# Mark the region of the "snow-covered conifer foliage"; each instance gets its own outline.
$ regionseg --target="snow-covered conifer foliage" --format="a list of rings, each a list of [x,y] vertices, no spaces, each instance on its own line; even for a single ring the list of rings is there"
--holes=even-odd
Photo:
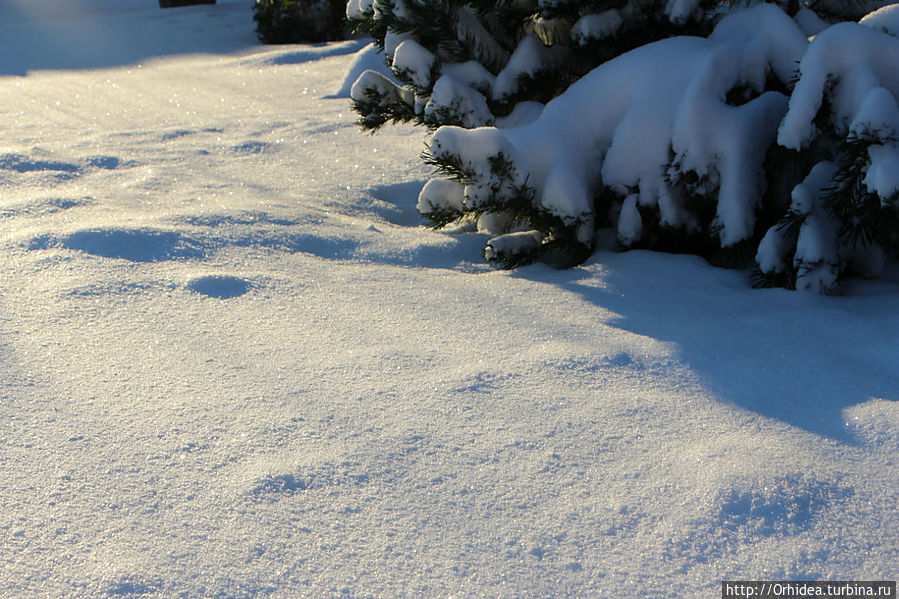
[[[561,266],[577,264],[593,253],[599,238],[616,237],[620,248],[649,248],[702,254],[716,264],[755,268],[755,283],[833,293],[847,274],[876,275],[890,255],[899,255],[899,38],[899,13],[892,4],[866,15],[840,9],[834,2],[721,4],[714,6],[688,0],[618,2],[552,1],[481,3],[428,2],[423,0],[353,0],[347,13],[377,34],[399,83],[369,71],[359,78],[351,95],[366,127],[376,128],[389,120],[411,120],[437,128],[423,156],[439,176],[423,187],[418,209],[433,226],[475,229],[489,234],[485,258],[507,268],[540,259]],[[423,15],[445,10],[443,21]]]
[[[719,247],[732,247],[753,238],[756,214],[766,187],[763,169],[767,148],[774,141],[780,121],[787,111],[788,97],[767,87],[785,87],[807,46],[806,38],[794,21],[774,5],[761,5],[725,17],[708,38],[681,36],[645,45],[597,68],[548,105],[535,123],[511,129],[442,127],[435,133],[428,148],[429,160],[464,185],[464,208],[452,216],[466,218],[488,214],[498,236],[487,243],[487,258],[505,265],[517,264],[550,253],[554,260],[577,261],[591,253],[597,227],[613,224],[622,246],[646,245],[661,227],[690,236],[711,235]],[[439,200],[429,187],[423,190],[419,209],[436,224],[443,224],[458,203]],[[513,232],[530,228],[541,235],[529,235],[530,246],[506,243],[503,228]]]
[[[655,40],[686,33],[708,33],[711,24],[705,5],[717,3],[710,0],[635,0],[623,1],[529,0],[471,1],[449,0],[349,0],[346,16],[358,29],[370,33],[382,49],[400,85],[372,74],[362,75],[353,89],[352,97],[363,127],[375,129],[389,121],[412,121],[434,128],[447,124],[470,128],[486,125],[504,127],[531,121],[538,115],[540,107],[594,67],[626,51]]]
[[[899,66],[899,40],[887,33],[890,23],[896,23],[897,5],[875,12],[861,24],[845,22],[826,29],[813,40],[800,65],[800,76],[778,134],[779,144],[802,153],[817,162],[805,180],[793,190],[791,203],[782,220],[768,231],[758,250],[759,282],[833,293],[846,273],[873,277],[883,270],[885,255],[899,253]]]
[[[343,0],[255,0],[253,7],[257,36],[262,43],[277,44],[333,41],[344,38],[344,25]]]

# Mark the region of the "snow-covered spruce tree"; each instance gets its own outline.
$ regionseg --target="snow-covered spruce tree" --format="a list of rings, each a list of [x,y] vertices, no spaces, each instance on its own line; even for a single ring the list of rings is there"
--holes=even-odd
[[[373,130],[390,121],[412,121],[433,128],[449,124],[469,128],[488,125],[506,127],[534,120],[544,104],[599,64],[646,43],[675,35],[708,33],[711,29],[710,9],[720,3],[715,0],[350,0],[347,7],[348,20],[359,30],[370,34],[382,49],[400,85],[375,72],[363,73],[350,92],[362,126]]]
[[[434,135],[427,150],[428,160],[462,187],[437,179],[426,184],[419,197],[419,211],[438,224],[477,218],[479,229],[498,234],[487,242],[487,259],[508,267],[539,259],[565,265],[580,262],[593,251],[597,229],[611,226],[624,247],[661,247],[674,251],[693,251],[709,255],[713,248],[743,249],[747,266],[755,251],[747,251],[758,238],[756,220],[766,195],[765,162],[788,104],[787,89],[808,44],[806,35],[792,18],[775,5],[761,4],[724,16],[708,37],[680,36],[644,45],[594,69],[545,107],[538,121],[509,129],[442,127]]]
[[[889,6],[857,23],[830,26],[806,8],[792,19],[774,5],[761,4],[726,15],[708,38],[680,37],[643,46],[597,68],[548,105],[534,124],[510,129],[441,127],[428,146],[429,161],[463,186],[461,190],[440,180],[431,180],[420,193],[419,210],[439,223],[478,217],[478,228],[498,235],[487,242],[486,257],[508,267],[541,258],[559,264],[577,263],[592,252],[598,228],[613,227],[622,246],[699,253],[719,263],[743,267],[757,261],[757,285],[779,284],[831,294],[846,273],[877,274],[886,254],[899,255],[897,204],[899,186],[897,42],[885,32],[899,31],[899,9]],[[807,36],[823,29],[810,50]]]
[[[847,274],[876,275],[883,269],[885,256],[899,257],[899,67],[899,39],[889,34],[899,31],[899,4],[878,10],[857,23],[840,23],[816,35],[801,63],[799,78],[777,138],[780,144],[809,156],[816,163],[804,181],[793,190],[790,204],[781,221],[769,229],[757,250],[757,284],[776,285],[833,293]]]
[[[616,232],[619,245],[698,253],[715,262],[744,267],[756,261],[758,285],[777,284],[831,292],[846,272],[875,273],[885,254],[897,252],[896,200],[899,188],[893,68],[898,63],[887,34],[899,31],[899,16],[890,7],[864,18],[862,24],[832,25],[866,2],[883,4],[885,0],[855,0],[849,9],[836,0],[708,7],[690,0],[653,4],[651,0],[615,3],[514,1],[487,5],[419,0],[353,0],[347,10],[379,38],[401,85],[371,73],[359,78],[352,94],[365,126],[375,129],[388,120],[410,120],[437,128],[424,157],[442,175],[426,183],[419,196],[419,210],[433,225],[475,228],[493,235],[484,252],[488,260],[509,267],[540,259],[560,265],[574,265],[592,254],[600,229]],[[854,35],[866,38],[871,51],[845,52]],[[628,23],[661,23],[651,34],[630,29]],[[415,16],[425,9],[445,11],[443,19]],[[497,22],[509,25],[503,36],[491,29]],[[515,95],[496,92],[512,80]],[[804,61],[810,37],[819,34],[809,55]],[[544,107],[541,101],[567,89]],[[587,74],[591,59],[602,64]],[[653,5],[655,18],[642,11]]]

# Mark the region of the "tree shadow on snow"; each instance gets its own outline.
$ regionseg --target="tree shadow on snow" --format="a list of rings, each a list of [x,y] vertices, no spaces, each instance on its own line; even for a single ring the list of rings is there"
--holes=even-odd
[[[56,247],[79,251],[99,257],[122,259],[133,262],[156,262],[169,260],[201,258],[205,257],[207,249],[198,241],[175,231],[164,231],[148,229],[91,229],[71,233],[60,238],[49,235],[38,236],[32,240],[27,247],[31,250],[44,250]]]
[[[289,49],[276,52],[271,52],[256,61],[260,66],[270,66],[293,65],[316,61],[332,57],[358,53],[368,42],[367,38],[360,40],[350,40],[339,42],[330,42],[303,44],[300,48],[291,45]]]
[[[403,226],[418,226],[425,223],[417,209],[417,203],[418,195],[425,182],[421,180],[416,180],[390,185],[375,186],[368,191],[376,201],[370,206],[370,210],[388,222]]]
[[[627,331],[676,344],[682,359],[710,390],[727,402],[824,437],[852,443],[856,441],[845,424],[844,410],[873,398],[899,401],[899,285],[883,282],[865,283],[856,294],[843,297],[821,297],[793,291],[752,289],[744,272],[716,269],[697,257],[635,251],[624,253],[600,253],[587,268],[557,271],[541,266],[522,269],[518,276],[549,282],[578,294],[595,305],[618,315],[609,324]]]
[[[413,247],[399,248],[377,244],[364,248],[355,257],[397,266],[435,268],[469,272],[481,272],[491,269],[479,258],[487,237],[483,234],[469,233],[452,234],[434,231],[433,236]],[[340,211],[373,221],[373,230],[377,230],[382,221],[398,227],[422,229],[427,225],[417,209],[418,195],[424,184],[425,180],[415,180],[388,185],[379,185],[366,190],[364,195],[356,197],[354,201],[340,203]]]
[[[231,53],[259,46],[253,30],[251,5],[235,0],[221,0],[215,5],[190,6],[176,9],[160,9],[155,1],[123,7],[112,0],[96,0],[88,4],[45,2],[0,2],[0,75],[26,75],[29,71],[103,68],[135,64],[157,56],[200,53]]]

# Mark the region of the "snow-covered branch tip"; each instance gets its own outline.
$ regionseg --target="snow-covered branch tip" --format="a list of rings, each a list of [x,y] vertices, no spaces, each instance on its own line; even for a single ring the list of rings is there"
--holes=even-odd
[[[362,128],[374,132],[388,122],[407,122],[415,119],[414,98],[410,92],[399,86],[383,75],[373,70],[365,70],[351,87],[350,95],[354,111],[359,115],[359,124]]]
[[[469,174],[474,170],[470,162],[466,167],[459,155],[449,152],[435,152],[431,146],[426,146],[419,156],[425,164],[433,168],[433,174],[442,176],[459,184],[464,185],[471,181],[472,176]]]

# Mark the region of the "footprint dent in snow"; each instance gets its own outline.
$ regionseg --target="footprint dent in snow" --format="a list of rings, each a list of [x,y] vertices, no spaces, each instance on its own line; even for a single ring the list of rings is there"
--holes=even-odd
[[[99,155],[90,157],[85,160],[88,166],[99,169],[106,170],[114,170],[123,165],[122,161],[118,158],[114,156]],[[132,164],[128,163],[129,167]]]
[[[10,174],[27,175],[42,175],[61,182],[76,178],[84,174],[87,169],[114,170],[124,166],[133,166],[132,162],[124,162],[118,157],[106,155],[97,155],[71,161],[56,159],[44,156],[32,156],[14,153],[0,154],[0,172],[5,171]]]
[[[250,155],[267,153],[273,150],[276,147],[269,143],[260,141],[251,140],[243,143],[231,146],[231,152],[237,155]]]
[[[163,583],[158,580],[149,580],[141,576],[124,576],[111,582],[107,589],[106,594],[111,597],[133,597],[154,594],[163,587]]]
[[[102,257],[123,259],[134,262],[155,262],[178,259],[200,258],[206,256],[205,248],[196,240],[177,232],[142,228],[128,229],[101,228],[77,231],[61,237],[51,236],[40,236],[31,241],[28,249],[39,250],[60,247]]]
[[[67,173],[73,176],[77,175],[81,170],[78,164],[54,160],[49,160],[38,158],[32,158],[28,156],[20,154],[4,154],[0,156],[0,170],[5,170],[18,173],[25,173],[47,171],[62,173]]]
[[[227,299],[237,297],[245,294],[252,288],[252,284],[244,279],[235,276],[227,275],[207,275],[195,278],[188,282],[187,288],[199,294],[218,299]]]
[[[350,472],[345,471],[340,467],[326,465],[303,474],[290,472],[286,473],[268,474],[255,480],[249,494],[257,498],[271,500],[283,496],[292,496],[306,491],[345,486],[358,487],[368,484],[371,480],[371,476],[366,473]]]
[[[718,494],[719,507],[718,518],[721,530],[729,532],[740,531],[757,537],[794,535],[809,528],[816,515],[831,503],[854,494],[854,489],[838,480],[823,480],[804,474],[797,474],[766,481],[755,481],[751,484],[736,484],[728,488],[722,488]]]
[[[89,198],[46,197],[44,198],[30,198],[26,201],[20,201],[3,205],[0,205],[0,219],[11,217],[40,217],[75,208],[92,204],[93,200]]]

